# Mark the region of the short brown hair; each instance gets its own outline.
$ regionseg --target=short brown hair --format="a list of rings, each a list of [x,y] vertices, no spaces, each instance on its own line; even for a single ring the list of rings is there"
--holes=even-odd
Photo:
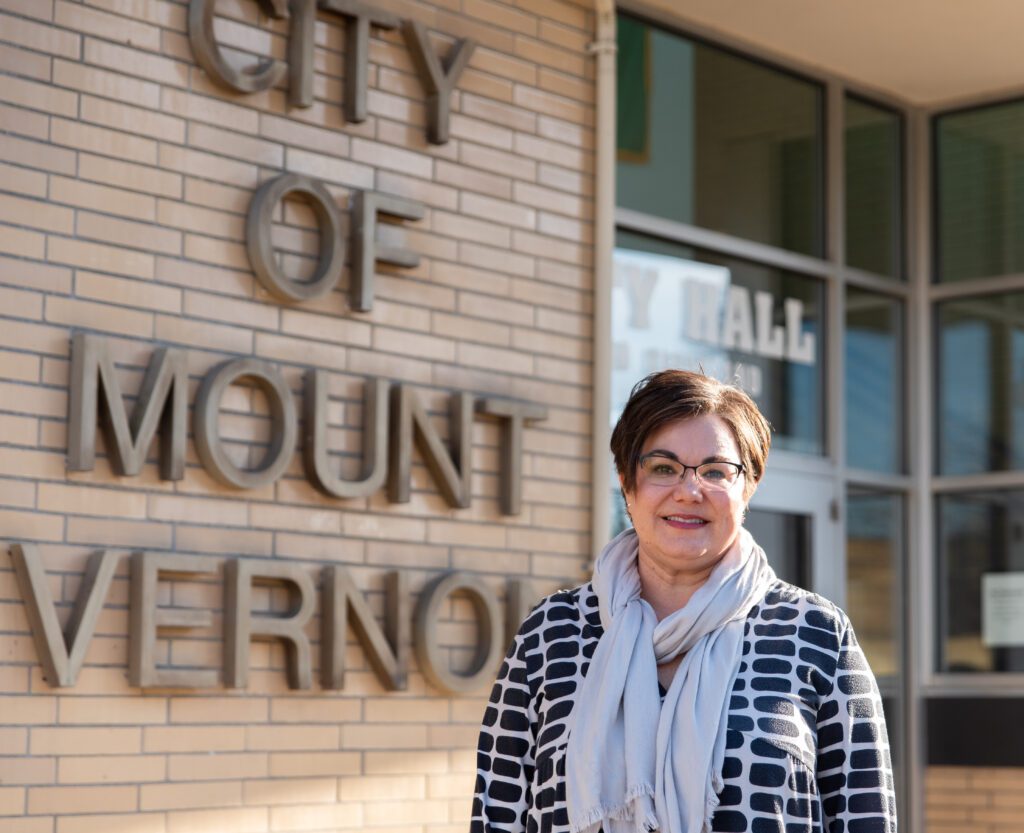
[[[616,467],[628,491],[635,491],[637,467],[644,445],[649,435],[674,421],[706,415],[716,415],[729,425],[736,441],[747,478],[743,493],[747,500],[763,476],[771,441],[771,427],[749,395],[737,387],[723,383],[700,373],[675,369],[669,369],[650,374],[635,385],[612,433],[610,445]]]

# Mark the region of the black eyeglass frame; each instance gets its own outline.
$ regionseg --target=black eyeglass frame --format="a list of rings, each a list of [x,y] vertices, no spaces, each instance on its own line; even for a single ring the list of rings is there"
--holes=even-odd
[[[687,470],[693,470],[698,483],[705,485],[711,485],[714,489],[714,485],[705,480],[698,470],[706,466],[721,465],[728,465],[737,468],[736,479],[730,482],[729,487],[738,481],[740,476],[746,474],[746,466],[742,463],[724,460],[714,460],[699,464],[695,466],[682,463],[676,456],[667,454],[662,451],[654,451],[640,456],[637,461],[637,466],[639,470],[648,459],[657,458],[668,460],[682,467],[682,472],[679,476],[679,481],[684,482]]]

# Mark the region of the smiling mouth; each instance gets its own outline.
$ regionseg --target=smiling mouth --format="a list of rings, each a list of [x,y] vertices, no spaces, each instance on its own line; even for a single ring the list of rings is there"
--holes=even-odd
[[[671,524],[687,528],[698,528],[704,526],[709,522],[704,519],[690,516],[669,515],[662,518]]]

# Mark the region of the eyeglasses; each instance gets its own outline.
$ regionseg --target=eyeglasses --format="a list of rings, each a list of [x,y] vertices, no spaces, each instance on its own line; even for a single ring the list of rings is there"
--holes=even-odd
[[[678,459],[657,452],[640,456],[639,467],[645,482],[655,486],[673,486],[684,479],[687,471],[693,469],[698,485],[707,490],[728,490],[739,478],[744,471],[744,466],[739,463],[719,461],[705,463],[695,466],[684,465]]]

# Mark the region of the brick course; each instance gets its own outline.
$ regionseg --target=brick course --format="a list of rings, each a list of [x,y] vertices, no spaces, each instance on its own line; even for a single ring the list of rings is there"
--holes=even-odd
[[[925,783],[925,818],[927,833],[1013,833],[1024,830],[1024,790],[1024,768],[1001,768],[932,766],[927,769]]]
[[[0,539],[38,545],[61,617],[69,616],[88,554],[104,547],[124,554],[76,686],[60,691],[44,682],[5,545],[0,559],[0,829],[17,833],[382,830],[397,833],[461,831],[468,816],[475,733],[487,692],[446,698],[428,684],[412,659],[408,692],[386,693],[351,635],[344,691],[288,692],[281,646],[253,642],[248,691],[140,692],[127,684],[129,552],[147,551],[282,559],[309,567],[346,563],[378,616],[384,608],[380,577],[389,569],[406,569],[413,594],[442,569],[470,570],[503,596],[506,576],[531,577],[535,594],[580,580],[588,554],[594,85],[591,5],[583,0],[382,1],[376,5],[430,26],[439,51],[454,37],[474,37],[479,45],[452,98],[451,142],[427,145],[425,97],[400,32],[372,29],[367,122],[345,125],[341,112],[344,23],[322,12],[316,22],[314,107],[290,109],[284,87],[245,97],[222,90],[196,65],[187,41],[186,0],[0,0]],[[299,454],[275,485],[243,493],[217,484],[200,465],[190,438],[184,481],[160,481],[156,445],[138,478],[114,475],[100,439],[93,472],[66,472],[69,346],[73,329],[107,335],[129,406],[157,345],[186,350],[192,401],[201,376],[225,358],[252,355],[275,362],[297,396],[303,367],[330,371],[332,448],[353,452],[361,447],[362,377],[379,375],[416,385],[445,435],[446,391],[460,389],[532,400],[549,407],[549,419],[525,429],[523,513],[502,517],[498,501],[498,429],[483,420],[474,425],[472,507],[451,510],[416,455],[411,503],[393,506],[383,495],[343,502],[320,495],[305,480]],[[254,188],[284,170],[320,177],[344,210],[354,189],[375,189],[424,202],[425,219],[381,228],[380,237],[418,251],[422,263],[412,271],[379,265],[374,310],[350,311],[347,274],[332,296],[308,304],[280,305],[254,279],[245,250],[245,214]],[[221,664],[221,575],[193,582],[160,582],[161,602],[213,609],[214,626],[158,642],[158,660],[218,669]],[[228,51],[286,58],[287,22],[267,19],[253,0],[220,0],[217,34]],[[221,424],[239,461],[256,462],[266,438],[266,402],[241,386],[225,398]],[[310,270],[318,242],[312,211],[288,200],[278,212],[274,238],[290,274]],[[445,606],[441,634],[456,663],[476,637],[469,606],[456,597]],[[284,600],[276,593],[254,593],[259,610],[283,610]]]

